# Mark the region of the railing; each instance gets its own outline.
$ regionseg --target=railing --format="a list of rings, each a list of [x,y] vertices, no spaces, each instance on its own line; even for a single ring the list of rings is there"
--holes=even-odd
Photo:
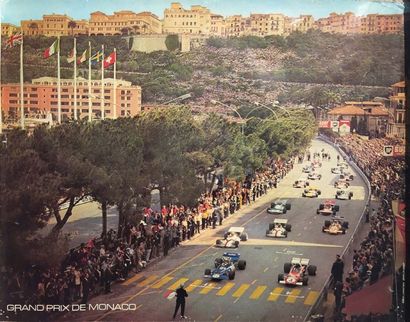
[[[343,156],[352,168],[361,176],[367,187],[368,195],[367,193],[366,205],[370,205],[371,192],[371,188],[370,183],[367,177],[360,167],[336,144],[330,140],[326,136],[319,135],[319,139],[335,147],[338,152]],[[314,305],[312,305],[305,317],[303,321],[312,321],[312,316],[320,313],[323,301],[327,300],[327,296],[331,285],[333,281],[331,274],[326,281],[320,292],[319,296]],[[361,228],[366,209],[363,209],[362,213],[353,233],[341,255],[342,260],[347,254],[350,254],[352,250],[351,247],[359,228]]]

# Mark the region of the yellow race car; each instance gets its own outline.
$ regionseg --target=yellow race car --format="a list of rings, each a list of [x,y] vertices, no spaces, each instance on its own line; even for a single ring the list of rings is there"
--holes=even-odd
[[[302,197],[314,198],[319,196],[321,193],[320,189],[316,187],[312,186],[308,186],[302,193]]]

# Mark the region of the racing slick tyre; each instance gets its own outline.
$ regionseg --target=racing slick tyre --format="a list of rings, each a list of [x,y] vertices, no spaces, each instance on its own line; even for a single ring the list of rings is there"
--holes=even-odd
[[[321,175],[319,175],[318,178],[318,180],[321,180]]]
[[[285,230],[288,232],[292,231],[291,230],[291,224],[286,224],[285,226]]]
[[[326,227],[323,226],[322,228],[322,232],[325,232]]]
[[[218,239],[217,241],[216,239],[216,245],[218,246],[222,244],[222,240]]]
[[[283,280],[284,280],[284,274],[280,273],[282,274],[278,274],[278,283]]]
[[[324,223],[324,227],[327,228],[330,226],[331,222],[330,220],[326,220]]]
[[[274,228],[275,224],[274,223],[270,223],[269,226],[269,230],[272,230]]]
[[[346,221],[345,220],[342,224],[342,226],[343,228],[348,229],[349,225],[350,224]]]
[[[346,231],[343,227],[341,230],[342,234],[345,234],[346,232]]]
[[[235,271],[230,271],[232,272],[229,272],[228,276],[229,280],[234,280],[235,276]]]
[[[284,271],[287,275],[289,273],[292,265],[291,263],[285,263],[284,266]]]
[[[288,231],[287,233],[286,229],[283,233],[284,238],[288,237],[287,236]]]
[[[318,208],[316,212],[318,214],[320,214],[320,210]]]
[[[336,211],[333,211],[332,214],[332,216],[336,216]]]
[[[204,275],[210,276],[211,274],[211,269],[205,269]]]
[[[307,267],[308,275],[313,276],[317,275],[316,274],[317,267],[314,265],[310,265]]]
[[[352,197],[349,193],[348,199],[351,200]]]
[[[339,205],[335,205],[334,207],[334,211],[337,212],[340,210],[340,206]]]
[[[234,246],[236,249],[239,245],[239,241],[234,241]]]
[[[244,233],[240,235],[240,240],[243,241],[247,241],[248,237],[249,236],[245,233]]]
[[[288,209],[284,208],[282,213],[285,214],[286,214],[287,210]]]
[[[238,265],[237,265],[239,270],[244,270],[246,267],[246,261],[244,260],[240,260],[238,261]]]
[[[227,239],[228,235],[228,233],[226,231],[224,234],[224,239]]]
[[[321,195],[321,191],[319,189],[317,192],[318,195]]]
[[[270,230],[266,230],[266,235],[267,237],[270,233]]]
[[[286,210],[291,210],[291,204],[286,204]]]
[[[320,204],[319,209],[319,210],[323,210],[324,208],[324,204]]]
[[[216,258],[214,262],[215,268],[219,267],[222,263],[223,262],[222,258]]]
[[[305,193],[302,193],[302,197],[305,197],[306,196]]]
[[[309,186],[309,182],[306,182],[305,187],[308,186]]]
[[[306,276],[305,275],[302,279],[302,284],[305,286],[309,285],[308,284],[308,277]]]

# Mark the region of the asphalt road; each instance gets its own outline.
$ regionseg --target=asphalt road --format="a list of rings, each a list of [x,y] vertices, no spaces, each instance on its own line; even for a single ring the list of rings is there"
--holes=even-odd
[[[336,189],[332,185],[338,176],[331,173],[330,169],[336,165],[336,149],[321,141],[315,139],[312,143],[311,152],[319,152],[322,148],[331,153],[331,161],[323,161],[323,166],[318,170],[323,178],[315,183],[322,191],[320,198],[301,198],[302,189],[292,188],[293,182],[300,177],[302,168],[307,162],[296,164],[294,168],[278,186],[251,206],[230,217],[222,227],[201,233],[201,236],[183,245],[167,257],[139,274],[114,288],[114,293],[94,298],[89,303],[109,304],[118,303],[136,304],[133,311],[89,311],[78,313],[69,313],[58,321],[168,321],[172,318],[175,302],[165,299],[170,290],[184,282],[189,294],[185,315],[192,321],[303,321],[309,309],[314,303],[328,276],[336,255],[342,252],[353,232],[365,205],[367,192],[363,181],[357,174],[350,186],[354,194],[353,200],[337,201],[340,206],[339,215],[343,216],[349,221],[350,227],[345,235],[329,235],[321,231],[322,226],[327,217],[316,214],[316,210],[324,200],[334,198]],[[237,272],[234,281],[213,282],[203,278],[205,268],[211,268],[215,258],[221,256],[225,249],[214,248],[215,239],[223,235],[223,231],[232,226],[244,226],[249,236],[249,240],[241,243],[237,250],[247,262],[246,270]],[[283,272],[283,264],[290,261],[292,257],[310,258],[312,264],[317,265],[317,275],[310,277],[308,286],[288,287],[277,283],[277,275]],[[277,216],[289,219],[292,229],[287,238],[275,239],[264,236],[269,223]],[[291,201],[293,208],[284,215],[270,215],[265,212],[269,203],[276,198],[285,198]]]

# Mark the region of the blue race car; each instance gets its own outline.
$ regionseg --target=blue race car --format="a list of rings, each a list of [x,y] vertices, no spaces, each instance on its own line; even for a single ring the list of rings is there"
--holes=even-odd
[[[240,254],[235,252],[225,252],[221,258],[216,258],[214,262],[215,269],[205,269],[204,277],[213,279],[214,280],[234,280],[235,276],[236,269],[243,270],[246,268],[246,261],[240,259]]]

